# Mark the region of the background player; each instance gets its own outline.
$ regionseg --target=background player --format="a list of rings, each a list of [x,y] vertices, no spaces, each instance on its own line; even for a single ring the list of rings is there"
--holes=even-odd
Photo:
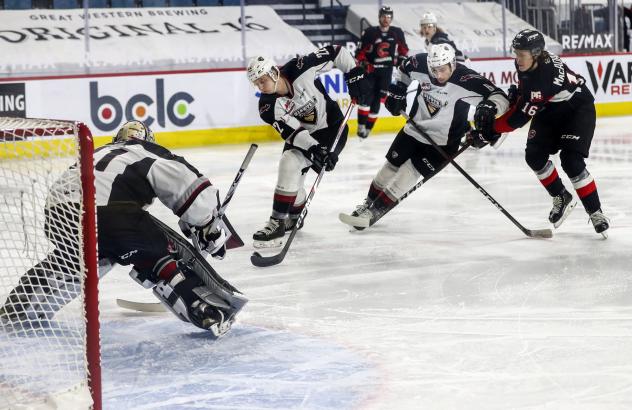
[[[463,136],[470,128],[467,118],[470,105],[475,105],[482,100],[497,108],[498,112],[504,112],[510,104],[502,91],[481,75],[461,64],[457,64],[454,49],[448,44],[431,45],[429,54],[423,53],[407,58],[396,72],[397,83],[391,85],[385,104],[388,110],[394,115],[399,115],[407,106],[406,100],[407,90],[411,82],[418,81],[417,92],[410,117],[421,129],[450,155],[456,152]],[[340,214],[341,221],[359,228],[368,227],[394,206],[399,198],[411,188],[421,176],[427,177],[444,166],[446,160],[416,128],[410,124],[406,124],[397,134],[386,155],[386,162],[376,175],[370,185],[367,196],[351,215]]]
[[[357,99],[365,84],[363,67],[357,67],[352,55],[345,47],[327,46],[307,55],[292,59],[279,69],[270,59],[260,56],[251,60],[247,69],[248,78],[261,92],[259,111],[263,121],[273,126],[285,141],[282,155],[279,164],[277,183],[274,194],[271,216],[266,226],[253,235],[255,248],[282,246],[284,233],[292,229],[303,208],[306,197],[304,186],[305,175],[311,167],[318,173],[323,166],[328,171],[333,170],[346,141],[348,128],[343,122],[344,117],[337,103],[330,98],[318,77],[319,73],[336,67],[343,71],[352,99]],[[339,129],[344,125],[344,129],[338,143],[331,153],[332,144]]]
[[[510,90],[511,108],[495,121],[496,112],[494,107],[484,104],[478,107],[479,116],[475,118],[476,126],[487,140],[495,140],[499,133],[509,132],[521,127],[531,120],[525,153],[525,159],[553,200],[553,206],[548,219],[556,228],[560,226],[576,204],[572,194],[566,190],[550,157],[559,151],[561,166],[570,179],[596,231],[606,237],[610,222],[603,214],[596,184],[586,167],[585,160],[588,156],[596,124],[594,97],[585,84],[584,78],[571,71],[559,57],[546,51],[544,37],[539,31],[526,29],[519,32],[512,41],[512,47],[516,56],[515,65],[518,72],[519,84]]]
[[[224,256],[230,230],[220,219],[216,218],[219,207],[218,190],[201,174],[183,158],[176,156],[155,142],[152,131],[139,121],[132,121],[123,125],[111,143],[96,150],[94,154],[98,231],[98,252],[101,266],[106,261],[133,266],[130,276],[137,282],[147,288],[152,288],[156,297],[182,320],[211,331],[218,336],[228,331],[237,311],[231,307],[232,300],[218,302],[215,290],[205,285],[202,276],[213,276],[214,272],[194,272],[188,260],[191,254],[183,255],[172,230],[165,231],[145,209],[156,197],[179,217],[183,226],[195,228],[201,248],[219,258]],[[48,256],[23,275],[18,286],[11,291],[0,312],[3,321],[14,323],[27,319],[48,319],[80,293],[81,280],[77,274],[80,266],[78,221],[79,193],[68,192],[65,174],[50,190],[46,204],[46,234],[55,248]],[[226,284],[221,296],[230,296],[235,289]],[[224,282],[219,276],[207,279]],[[239,308],[245,303],[242,297]]]
[[[408,50],[403,31],[399,28],[391,25],[393,17],[393,10],[387,6],[383,6],[379,11],[379,26],[370,27],[366,29],[362,35],[356,57],[359,63],[366,68],[369,91],[360,98],[358,109],[358,128],[357,135],[362,138],[367,138],[376,122],[382,99],[386,97],[386,92],[392,80],[393,67],[398,65],[407,54]]]
[[[420,35],[425,38],[425,44],[428,51],[431,44],[440,44],[445,43],[449,44],[454,48],[456,56],[456,61],[462,63],[466,62],[466,58],[453,41],[449,39],[448,34],[443,29],[438,26],[438,20],[435,14],[430,12],[427,12],[422,15],[420,22]]]

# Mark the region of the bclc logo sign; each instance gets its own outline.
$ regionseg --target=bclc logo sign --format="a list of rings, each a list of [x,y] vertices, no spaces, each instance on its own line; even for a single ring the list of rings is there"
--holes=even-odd
[[[165,127],[165,115],[171,123],[179,127],[184,127],[192,123],[195,117],[190,111],[189,105],[195,100],[188,92],[177,92],[165,101],[164,84],[164,79],[155,79],[155,99],[145,94],[135,94],[124,104],[113,96],[109,95],[100,96],[98,82],[90,82],[90,93],[91,119],[98,129],[105,131],[113,131],[119,127],[124,116],[126,120],[139,120],[150,126],[156,121],[160,127]],[[150,114],[150,107],[155,104],[155,117]]]
[[[606,93],[613,95],[628,95],[632,93],[632,61],[627,61],[627,67],[623,64],[610,59],[605,66],[605,71],[601,61],[599,61],[596,68],[588,60],[586,63],[590,78],[593,88],[593,92],[596,94],[600,87]]]

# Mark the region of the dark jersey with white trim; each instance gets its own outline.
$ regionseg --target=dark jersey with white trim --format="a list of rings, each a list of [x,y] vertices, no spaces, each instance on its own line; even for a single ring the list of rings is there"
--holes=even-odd
[[[403,31],[398,27],[392,26],[385,32],[381,30],[379,26],[374,26],[366,29],[362,35],[356,56],[358,61],[365,61],[377,67],[392,67],[397,65],[408,53],[409,49],[406,43]]]
[[[530,71],[520,72],[516,64],[519,80],[519,96],[507,112],[496,120],[495,129],[499,132],[509,132],[524,126],[534,115],[545,115],[554,118],[560,103],[569,102],[573,105],[578,105],[585,102],[594,103],[594,97],[585,85],[585,79],[568,68],[566,64],[556,55],[548,53],[543,60],[539,62],[536,68]]]
[[[489,99],[495,103],[499,113],[503,113],[507,108],[509,103],[503,91],[497,87],[487,79],[471,69],[458,63],[449,80],[444,85],[439,85],[434,78],[428,74],[427,53],[420,53],[405,60],[396,72],[397,80],[408,86],[414,81],[418,81],[417,93],[409,116],[439,145],[446,145],[458,142],[470,127],[467,119],[470,106],[475,106],[484,99]],[[405,133],[426,144],[430,143],[411,124],[406,124],[404,128]]]
[[[218,208],[218,190],[212,186],[209,180],[183,158],[173,154],[162,146],[149,142],[134,140],[121,143],[111,143],[96,150],[94,156],[94,171],[97,196],[97,206],[105,206],[120,202],[134,203],[143,208],[147,207],[157,198],[184,222],[194,226],[204,226],[212,219],[214,210]]]
[[[274,127],[288,144],[306,149],[317,142],[308,134],[339,124],[343,119],[342,113],[337,103],[330,98],[318,76],[320,72],[328,71],[336,67],[345,73],[356,66],[354,59],[347,49],[339,46],[327,46],[307,55],[292,59],[280,69],[280,73],[290,84],[290,95],[282,96],[275,94],[261,94],[259,102],[259,110],[261,119]]]

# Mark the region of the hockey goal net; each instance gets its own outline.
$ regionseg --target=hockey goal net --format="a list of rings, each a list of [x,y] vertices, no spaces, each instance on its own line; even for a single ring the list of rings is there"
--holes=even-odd
[[[97,285],[98,279],[94,181],[93,172],[93,143],[89,129],[79,122],[0,117],[0,408],[63,409],[100,408],[100,375]]]

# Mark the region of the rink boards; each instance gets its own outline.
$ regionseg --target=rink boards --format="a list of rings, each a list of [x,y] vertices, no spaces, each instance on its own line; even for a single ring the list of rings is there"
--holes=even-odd
[[[259,117],[257,92],[248,82],[243,68],[218,69],[159,72],[127,73],[11,79],[0,80],[0,112],[6,115],[46,118],[71,119],[84,122],[90,127],[98,145],[108,141],[112,134],[129,118],[146,122],[157,133],[159,141],[169,147],[181,147],[272,140],[278,138],[273,129],[263,124]],[[585,78],[588,88],[595,94],[598,116],[607,116],[632,114],[632,54],[565,57],[564,61],[572,70]],[[512,58],[472,60],[471,67],[505,90],[518,81]],[[328,94],[344,108],[350,103],[342,72],[333,70],[320,76]],[[402,125],[404,120],[392,116],[382,107],[374,132],[397,131]],[[353,118],[350,122],[351,134],[355,133],[356,122]],[[414,93],[409,93],[409,107]]]

